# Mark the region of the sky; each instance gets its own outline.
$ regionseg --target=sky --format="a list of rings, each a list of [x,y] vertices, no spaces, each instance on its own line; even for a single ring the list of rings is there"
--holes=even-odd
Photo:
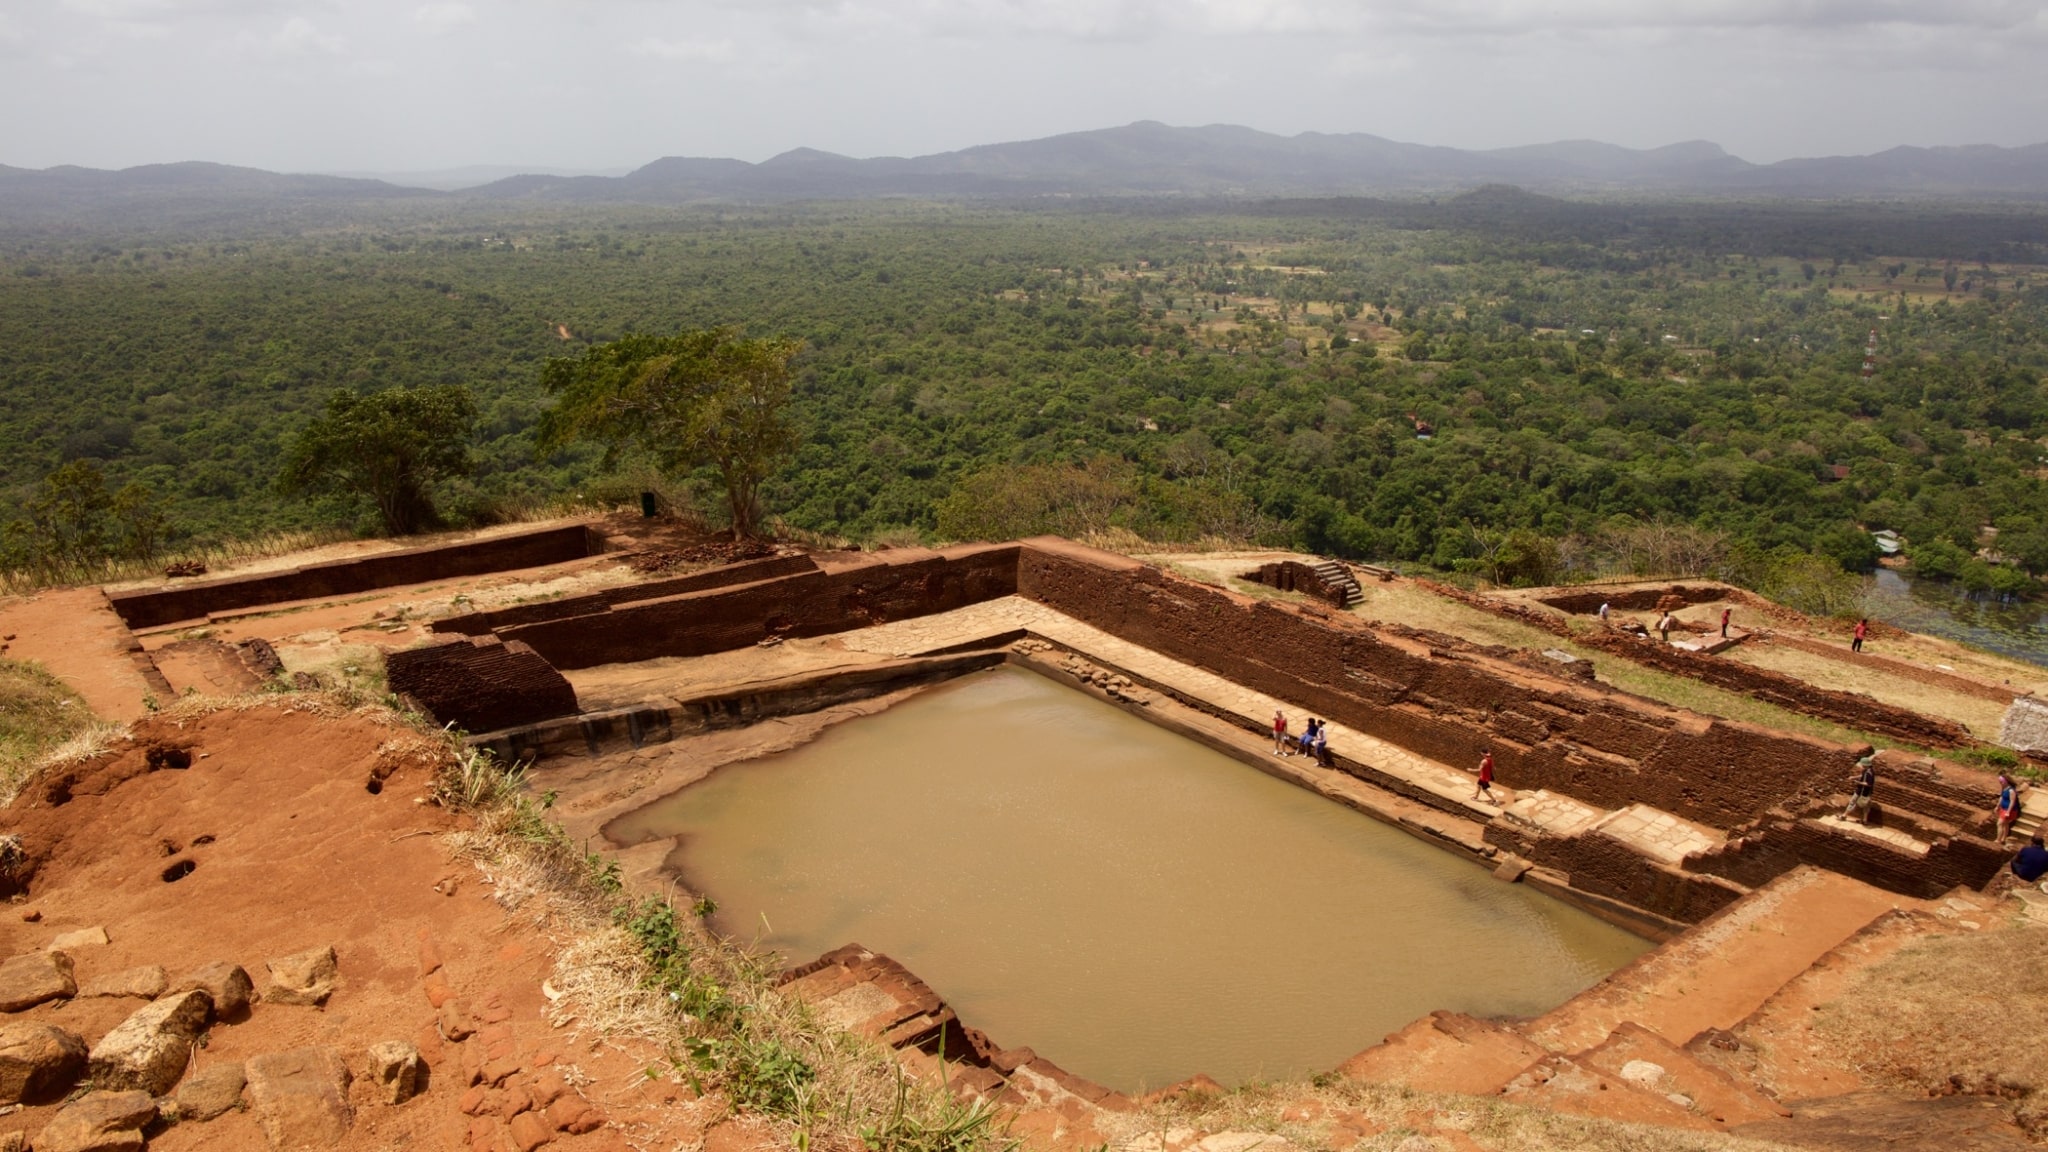
[[[669,154],[760,160],[800,145],[856,156],[913,155],[1152,119],[1178,125],[1233,123],[1284,134],[1362,132],[1419,143],[1483,149],[1586,137],[1638,148],[1706,138],[1751,161],[1873,152],[1901,144],[2030,144],[2048,140],[2048,0],[429,0],[0,0],[0,165],[113,167],[199,159],[289,171],[419,172],[480,165],[626,169]]]

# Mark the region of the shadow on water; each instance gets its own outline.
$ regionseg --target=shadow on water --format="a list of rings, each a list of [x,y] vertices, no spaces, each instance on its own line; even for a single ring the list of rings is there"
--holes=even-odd
[[[1870,617],[1897,627],[1954,640],[2009,657],[2048,667],[2048,605],[2040,601],[2003,598],[1993,593],[1970,593],[1955,583],[1916,579],[1881,567],[1864,602]]]

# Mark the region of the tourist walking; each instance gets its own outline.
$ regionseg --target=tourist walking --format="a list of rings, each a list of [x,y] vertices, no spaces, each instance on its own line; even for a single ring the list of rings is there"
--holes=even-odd
[[[1996,805],[1996,841],[2001,847],[2006,843],[2011,829],[2018,818],[2020,809],[2017,787],[2011,776],[2001,772],[1998,778],[2000,787]]]
[[[1868,630],[1868,618],[1859,620],[1854,629],[1852,644],[1852,652],[1861,653]]]
[[[1876,782],[1875,753],[1858,760],[1860,771],[1856,777],[1850,800],[1841,816],[1845,821],[1855,815],[1863,825],[1869,825],[1869,814]]]
[[[1288,722],[1283,712],[1276,709],[1273,721],[1274,754],[1284,756],[1288,727]]]
[[[1475,791],[1471,799],[1497,805],[1490,791],[1494,776],[1494,757],[1489,749],[1480,761]]]
[[[2029,845],[2021,849],[2011,863],[2010,869],[2015,877],[2026,883],[2035,883],[2048,873],[2048,846],[2044,846],[2043,837],[2037,834],[2031,838]]]
[[[1603,601],[1596,612],[1600,623],[1604,626],[1609,625],[1609,620],[1611,607],[1610,603]]]
[[[1662,640],[1665,644],[1669,644],[1669,634],[1676,622],[1670,611],[1666,611],[1658,621],[1656,626]]]
[[[1725,606],[1721,613],[1720,626],[1720,635],[1724,639],[1728,637],[1729,630],[1732,613],[1732,609]]]

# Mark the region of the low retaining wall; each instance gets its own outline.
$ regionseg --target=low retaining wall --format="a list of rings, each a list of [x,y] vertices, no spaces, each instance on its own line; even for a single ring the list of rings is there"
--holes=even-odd
[[[1978,837],[1960,836],[1934,841],[1925,857],[1906,853],[1879,841],[1849,832],[1838,832],[1814,820],[1779,811],[1774,818],[1712,850],[1686,858],[1687,870],[1722,877],[1749,887],[1758,887],[1802,864],[1810,864],[1856,878],[1885,889],[1924,899],[1935,899],[1957,887],[1981,888],[1998,875],[2012,853]]]
[[[2012,689],[1869,652],[1854,652],[1845,644],[1833,644],[1823,641],[1774,632],[1765,637],[1765,641],[1856,665],[1879,668],[1893,675],[1998,703],[2009,705],[2019,694]]]
[[[602,552],[602,537],[583,523],[507,534],[454,544],[424,546],[258,574],[109,593],[110,603],[130,628],[149,628],[207,617],[211,613],[500,571],[551,565]]]
[[[605,612],[624,605],[814,571],[818,567],[809,555],[797,554],[727,565],[683,576],[619,586],[592,593],[439,619],[430,624],[432,632],[471,635],[481,635],[512,627]]]
[[[1575,632],[1563,618],[1535,609],[1422,579],[1414,582],[1435,593],[1501,617],[1543,629],[1581,645],[1669,673],[1701,681],[1797,712],[1934,748],[1972,747],[1978,743],[1962,726],[1882,703],[1864,695],[1819,688],[1795,677],[1735,661],[1687,651],[1614,630]]]
[[[692,656],[745,647],[772,637],[812,637],[949,610],[1016,593],[1018,544],[964,546],[935,552],[907,549],[862,555],[795,575],[639,602],[589,614],[506,628],[499,635],[528,643],[558,668],[572,669],[670,656]]]
[[[410,700],[439,724],[452,724],[466,731],[491,731],[577,713],[578,702],[572,686],[560,672],[523,643],[486,636],[389,653],[386,659],[387,682],[392,692]]]
[[[601,755],[715,730],[744,727],[774,717],[808,713],[836,705],[939,682],[1005,662],[1005,653],[999,649],[955,655],[898,660],[850,668],[834,669],[753,684],[740,689],[705,694],[664,704],[655,703],[567,717],[472,737],[471,743],[494,752],[506,764],[565,754]]]

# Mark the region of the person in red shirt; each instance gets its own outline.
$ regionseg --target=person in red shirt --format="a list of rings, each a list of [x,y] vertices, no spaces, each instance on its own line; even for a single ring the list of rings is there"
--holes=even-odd
[[[1288,726],[1288,722],[1283,712],[1276,710],[1273,722],[1274,750],[1276,755],[1286,755],[1285,749]]]
[[[1485,801],[1490,804],[1498,804],[1491,795],[1490,789],[1494,776],[1494,757],[1489,749],[1483,756],[1479,766],[1477,784],[1472,799]]]
[[[1868,624],[1867,619],[1860,619],[1854,630],[1852,645],[1852,652],[1860,653],[1862,649],[1868,630]]]
[[[1732,614],[1732,609],[1725,606],[1721,614],[1720,627],[1720,634],[1722,638],[1727,638]]]

